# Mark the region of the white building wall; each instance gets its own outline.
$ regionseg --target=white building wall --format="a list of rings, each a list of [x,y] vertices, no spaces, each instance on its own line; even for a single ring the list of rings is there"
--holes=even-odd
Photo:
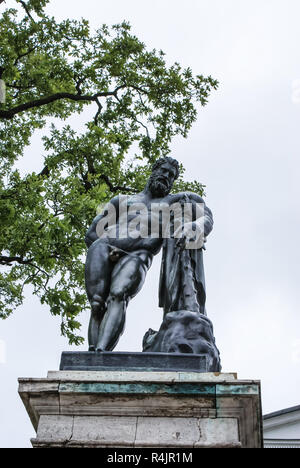
[[[283,410],[282,414],[272,416],[272,417],[263,420],[264,432],[264,442],[265,448],[300,448],[300,410],[292,411],[287,410],[287,413]]]

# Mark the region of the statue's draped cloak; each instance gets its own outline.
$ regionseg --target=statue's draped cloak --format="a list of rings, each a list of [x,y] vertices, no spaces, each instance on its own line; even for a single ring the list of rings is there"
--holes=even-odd
[[[184,266],[189,260],[193,273],[193,278],[195,294],[195,300],[198,305],[198,310],[192,310],[199,313],[205,314],[205,303],[206,299],[204,267],[203,262],[203,250],[199,249],[181,250],[175,247],[176,243],[175,239],[165,239],[163,247],[161,270],[160,274],[159,297],[159,306],[163,308],[165,314],[171,311],[181,310],[183,306],[182,303],[182,298],[184,271]]]
[[[184,309],[194,311],[206,315],[205,306],[206,298],[205,279],[203,259],[203,248],[197,249],[186,249],[182,250],[176,247],[176,239],[165,239],[163,244],[162,261],[160,274],[159,295],[159,306],[164,309],[164,314],[172,311],[176,311]],[[213,217],[210,209],[205,204],[204,225],[204,233],[205,239],[211,231],[213,227]]]

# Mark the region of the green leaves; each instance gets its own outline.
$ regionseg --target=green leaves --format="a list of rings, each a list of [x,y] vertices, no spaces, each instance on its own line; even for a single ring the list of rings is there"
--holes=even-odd
[[[0,273],[0,318],[4,319],[8,317],[12,313],[14,309],[22,304],[23,298],[22,289],[22,285],[19,280],[18,275],[18,268],[13,268],[10,272],[6,273]]]
[[[96,31],[90,31],[88,21],[65,20],[60,23],[44,14],[48,0],[16,0],[16,5],[24,12],[21,18],[14,9],[5,10],[0,21],[0,79],[5,80],[7,92],[5,104],[0,104],[0,269],[0,316],[4,318],[22,303],[25,285],[30,284],[42,303],[47,304],[52,314],[61,316],[61,330],[71,343],[79,344],[82,340],[78,335],[79,324],[78,315],[88,306],[84,288],[85,232],[95,215],[98,205],[107,201],[118,193],[134,193],[143,189],[153,163],[158,157],[169,154],[171,141],[175,135],[186,136],[196,118],[198,107],[206,104],[211,91],[217,88],[217,81],[210,77],[194,76],[191,69],[182,69],[178,63],[168,68],[163,52],[148,49],[132,32],[127,22],[110,27],[103,25]],[[43,139],[44,153],[39,173],[31,173],[22,178],[18,170],[18,163],[34,132],[52,122],[54,117],[66,125],[57,127],[52,123],[50,130]],[[182,177],[184,169],[173,190],[191,190],[203,194],[203,186],[196,182],[187,184]],[[85,129],[78,133],[66,121],[72,115],[81,114],[84,109]]]

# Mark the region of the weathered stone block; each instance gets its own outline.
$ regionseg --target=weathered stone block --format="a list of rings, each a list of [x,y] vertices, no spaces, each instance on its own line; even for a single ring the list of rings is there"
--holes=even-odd
[[[19,391],[33,424],[37,431],[37,438],[32,441],[34,447],[208,447],[241,447],[254,448],[262,446],[260,383],[256,381],[242,381],[235,379],[235,374],[207,374],[176,372],[167,372],[164,380],[161,372],[79,372],[49,372],[48,379],[20,379]]]
[[[73,428],[73,416],[51,415],[41,415],[38,428],[37,434],[37,438],[42,440],[55,441],[59,441],[63,443],[68,442],[72,438]]]
[[[74,421],[73,438],[73,442],[87,442],[85,441],[97,442],[102,445],[133,446],[135,439],[137,419],[136,417],[122,417],[100,416],[75,416]]]
[[[199,419],[199,434],[200,436],[198,442],[196,442],[195,447],[208,446],[215,446],[219,445],[222,446],[239,445],[240,443],[239,439],[238,422],[237,418],[219,418],[213,419],[211,418]]]
[[[153,418],[149,417],[138,418],[136,442],[136,446],[143,446],[172,447],[176,446],[181,447],[193,447],[195,443],[199,440],[199,435],[198,420],[195,418],[185,418],[183,417],[179,418],[173,417],[165,418],[157,417]]]

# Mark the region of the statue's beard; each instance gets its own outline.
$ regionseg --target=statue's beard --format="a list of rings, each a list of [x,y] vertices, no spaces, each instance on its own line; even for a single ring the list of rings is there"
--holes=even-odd
[[[171,189],[171,187],[169,181],[165,179],[164,181],[156,177],[158,176],[150,176],[149,183],[148,181],[148,186],[152,194],[152,196],[161,198],[166,196],[170,193]]]

